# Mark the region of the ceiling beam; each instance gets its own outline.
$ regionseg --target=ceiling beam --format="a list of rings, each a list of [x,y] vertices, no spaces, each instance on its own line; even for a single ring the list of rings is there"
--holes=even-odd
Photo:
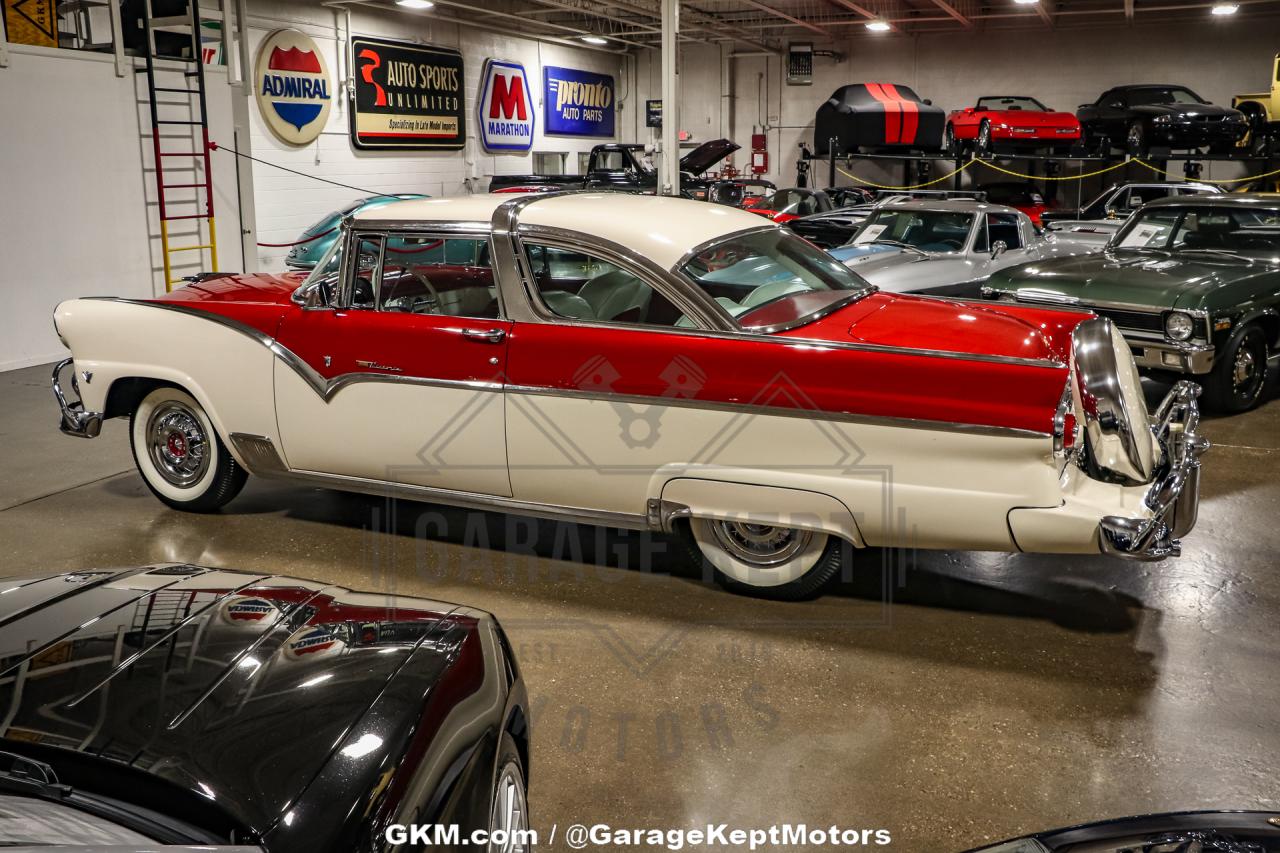
[[[763,3],[758,0],[741,0],[747,5],[773,15],[774,16],[810,30],[820,35],[827,36],[829,35],[828,31],[818,26]]]
[[[868,8],[851,0],[829,0],[836,5],[854,12],[860,15],[867,20],[885,20]],[[900,28],[886,20],[885,22],[890,24],[891,30],[897,32],[901,32]]]
[[[1134,0],[1124,0],[1124,12],[1125,18],[1128,23],[1132,24],[1134,18],[1135,4]]]
[[[946,0],[931,0],[936,6],[958,22],[967,29],[972,28],[973,24],[971,20],[963,14]]]

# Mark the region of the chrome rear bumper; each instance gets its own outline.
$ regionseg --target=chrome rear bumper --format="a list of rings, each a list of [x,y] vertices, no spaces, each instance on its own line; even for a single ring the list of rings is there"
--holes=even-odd
[[[65,369],[73,364],[73,359],[69,358],[57,364],[53,371],[51,381],[52,389],[61,411],[60,429],[64,434],[84,438],[93,438],[99,435],[103,418],[101,413],[86,411],[82,402],[79,398],[78,384],[73,370],[71,377],[72,389],[76,398],[69,400],[61,385],[61,375]]]
[[[1200,392],[1199,386],[1186,380],[1174,385],[1154,414],[1152,428],[1160,442],[1166,449],[1167,461],[1162,474],[1151,484],[1143,501],[1153,514],[1145,518],[1110,516],[1103,518],[1099,528],[1102,553],[1133,559],[1151,561],[1180,556],[1180,538],[1190,532],[1197,520],[1200,476],[1200,456],[1209,449],[1209,442],[1197,434],[1199,415],[1196,399]]]

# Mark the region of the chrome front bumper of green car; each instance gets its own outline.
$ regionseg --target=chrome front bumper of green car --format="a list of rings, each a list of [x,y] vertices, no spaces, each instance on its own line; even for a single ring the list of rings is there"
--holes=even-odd
[[[1133,335],[1129,330],[1120,329],[1130,346],[1136,363],[1140,368],[1171,371],[1200,375],[1209,373],[1213,367],[1215,350],[1212,344],[1186,342],[1186,343],[1153,340]]]

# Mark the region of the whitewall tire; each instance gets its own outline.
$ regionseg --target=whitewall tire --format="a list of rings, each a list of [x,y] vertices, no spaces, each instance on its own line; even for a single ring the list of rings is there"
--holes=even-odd
[[[231,455],[218,436],[211,420],[197,401],[184,391],[173,386],[163,386],[153,390],[144,397],[132,415],[130,426],[131,447],[136,465],[146,484],[161,501],[173,508],[195,512],[210,512],[223,506],[237,495],[247,479],[247,474]]]
[[[690,519],[688,530],[694,551],[714,569],[717,582],[730,591],[760,597],[787,600],[806,598],[816,593],[839,571],[845,544],[841,539],[822,532],[694,517]]]

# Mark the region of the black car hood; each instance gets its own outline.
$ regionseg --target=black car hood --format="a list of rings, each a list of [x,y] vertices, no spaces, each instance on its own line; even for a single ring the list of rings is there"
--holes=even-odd
[[[738,144],[722,138],[705,142],[684,155],[680,161],[680,171],[698,175],[706,171],[740,148]]]
[[[0,749],[35,744],[52,756],[72,751],[67,760],[94,760],[108,777],[114,768],[129,768],[203,798],[252,832],[263,833],[276,824],[353,736],[358,738],[363,719],[402,668],[428,683],[450,668],[449,644],[436,641],[451,628],[453,605],[381,594],[359,593],[315,582],[257,574],[177,565],[0,580],[0,704],[8,713]],[[351,797],[363,795],[353,773]],[[335,809],[354,808],[355,803],[333,803]]]

